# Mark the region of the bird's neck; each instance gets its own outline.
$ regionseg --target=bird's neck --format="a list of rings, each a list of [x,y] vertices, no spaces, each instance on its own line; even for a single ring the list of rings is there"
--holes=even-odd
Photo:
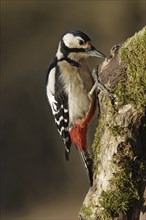
[[[80,53],[74,52],[69,52],[65,50],[62,51],[61,48],[61,43],[60,41],[56,55],[57,60],[60,61],[65,60],[69,63],[74,66],[79,67],[84,59],[83,58]]]
[[[69,55],[67,56],[62,53],[59,47],[58,50],[56,54],[57,62],[60,62],[65,60],[66,61],[71,65],[77,67],[77,68],[80,67],[80,60],[76,59],[73,59],[75,58]]]

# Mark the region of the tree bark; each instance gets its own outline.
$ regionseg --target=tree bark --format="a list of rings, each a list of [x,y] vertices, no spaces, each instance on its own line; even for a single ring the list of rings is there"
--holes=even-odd
[[[86,220],[142,220],[146,219],[146,190],[144,191],[145,187],[146,173],[146,28],[144,27],[143,29],[127,40],[122,45],[114,46],[110,52],[110,57],[101,64],[98,69],[98,75],[101,82],[113,91],[110,95],[101,90],[98,96],[100,105],[100,116],[98,123],[92,148],[94,167],[93,185],[89,190],[86,196],[82,207],[77,219]]]

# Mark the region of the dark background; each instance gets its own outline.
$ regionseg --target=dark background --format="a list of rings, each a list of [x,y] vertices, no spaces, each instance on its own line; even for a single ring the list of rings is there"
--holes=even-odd
[[[1,0],[0,4],[1,8],[1,31],[0,35],[1,39],[1,148],[1,163],[2,167],[1,172],[1,219],[29,219],[75,219],[83,201],[89,186],[87,178],[76,150],[72,148],[70,161],[66,162],[64,158],[64,151],[63,144],[56,129],[46,95],[45,80],[47,68],[56,51],[60,38],[65,31],[72,29],[80,29],[89,35],[92,39],[97,49],[108,55],[111,47],[116,44],[121,43],[131,36],[145,25],[146,19],[145,20],[146,10],[145,1],[140,0],[134,1],[61,1],[15,1]],[[102,61],[94,58],[90,63],[90,68]],[[92,143],[94,132],[90,131],[89,140],[89,146]],[[95,118],[95,125],[97,121]]]

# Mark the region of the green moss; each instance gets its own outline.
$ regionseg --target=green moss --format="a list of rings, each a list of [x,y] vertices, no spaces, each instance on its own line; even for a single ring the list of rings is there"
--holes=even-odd
[[[111,130],[113,135],[115,136],[119,135],[123,135],[124,133],[124,128],[118,125],[114,125],[116,126],[111,126],[110,129]]]
[[[97,214],[99,218],[107,220],[109,219],[111,220],[114,215],[127,212],[131,206],[134,207],[137,202],[142,199],[141,190],[144,181],[143,178],[145,170],[144,169],[144,161],[140,159],[135,156],[132,150],[127,143],[124,143],[123,146],[119,146],[117,150],[117,154],[114,155],[113,162],[113,167],[115,171],[112,178],[110,182],[109,190],[103,191],[99,199],[100,209]],[[143,30],[136,34],[131,38],[126,41],[121,48],[119,54],[121,61],[126,67],[126,77],[121,81],[118,84],[114,89],[113,93],[117,104],[116,108],[119,109],[119,107],[126,104],[133,103],[138,110],[141,111],[146,107],[146,27]],[[125,129],[114,123],[114,117],[116,112],[111,104],[111,101],[108,96],[104,101],[104,105],[100,107],[102,108],[100,119],[95,133],[94,142],[92,146],[94,165],[94,179],[98,173],[98,167],[100,159],[102,148],[100,140],[102,133],[105,128],[109,126],[111,133],[114,137],[125,133]],[[104,113],[104,107],[108,113],[108,115]],[[109,125],[105,125],[105,121],[108,121]],[[89,214],[91,210],[87,208]],[[104,117],[108,117],[108,119]]]
[[[83,216],[87,217],[89,220],[92,214],[92,207],[90,205],[89,207],[83,206],[81,210],[81,211],[83,214]]]
[[[113,174],[113,178],[111,179],[110,184],[111,185],[110,190],[104,191],[101,194],[99,201],[101,208],[98,214],[98,216],[107,220],[112,218],[113,216],[117,214],[124,213],[132,206],[134,207],[137,201],[142,199],[142,196],[140,192],[141,191],[141,187],[143,187],[144,165],[143,161],[135,157],[132,151],[129,147],[128,145],[124,146],[119,147],[118,151],[114,158],[114,161],[113,166],[115,166],[116,173]]]
[[[93,158],[93,163],[94,163],[93,167],[94,171],[93,169],[94,177],[92,178],[95,178],[98,173],[98,163],[99,159],[98,159],[100,155],[102,145],[101,147],[100,142],[100,138],[102,131],[103,128],[104,114],[101,113],[100,118],[98,122],[97,128],[95,134],[94,141],[92,147],[92,153],[94,157]]]
[[[105,128],[104,126],[105,122],[105,114],[103,109],[102,109],[99,120],[98,119],[98,124],[95,132],[94,141],[92,145],[92,150],[94,166],[94,177],[95,179],[98,174],[98,166],[100,159],[100,155],[102,147],[100,141],[101,136]],[[113,106],[111,98],[108,97],[108,96],[104,99],[104,103],[106,107],[105,111],[108,111],[108,117],[109,117],[112,122],[114,116],[115,110]],[[120,125],[119,128],[116,132],[116,127],[118,128],[118,127],[119,126],[114,126],[112,127],[111,128],[112,132],[115,133],[115,137],[120,131]],[[122,133],[122,129],[121,127],[121,131]]]
[[[119,54],[121,61],[125,66],[127,70],[127,74],[125,79],[124,80],[119,82],[117,86],[115,87],[114,92],[116,96],[116,101],[118,102],[118,106],[132,102],[139,108],[141,108],[146,107],[146,28],[143,28],[140,32],[136,33],[133,37],[127,40],[122,46],[119,52]]]

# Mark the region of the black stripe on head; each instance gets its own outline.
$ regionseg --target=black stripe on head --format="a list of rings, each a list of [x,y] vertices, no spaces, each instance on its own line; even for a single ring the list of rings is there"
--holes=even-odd
[[[68,33],[70,33],[74,35],[74,36],[78,36],[82,38],[85,42],[85,43],[89,41],[91,41],[91,40],[86,34],[81,31],[77,30],[73,30],[66,32],[63,36],[67,34]]]
[[[74,52],[78,53],[79,52],[85,52],[85,49],[83,48],[71,48],[67,47],[63,41],[62,39],[61,41],[61,52],[63,53],[64,57],[67,57],[69,53]]]
[[[63,37],[68,34],[71,34],[76,37],[76,36],[81,37],[84,41],[85,43],[89,41],[91,41],[91,39],[84,33],[78,30],[73,30],[69,31],[65,33],[64,34],[61,41],[61,51],[65,57],[67,57],[69,53],[75,52],[76,53],[83,52],[84,54],[85,50],[84,48],[71,48],[67,47],[63,41]]]

